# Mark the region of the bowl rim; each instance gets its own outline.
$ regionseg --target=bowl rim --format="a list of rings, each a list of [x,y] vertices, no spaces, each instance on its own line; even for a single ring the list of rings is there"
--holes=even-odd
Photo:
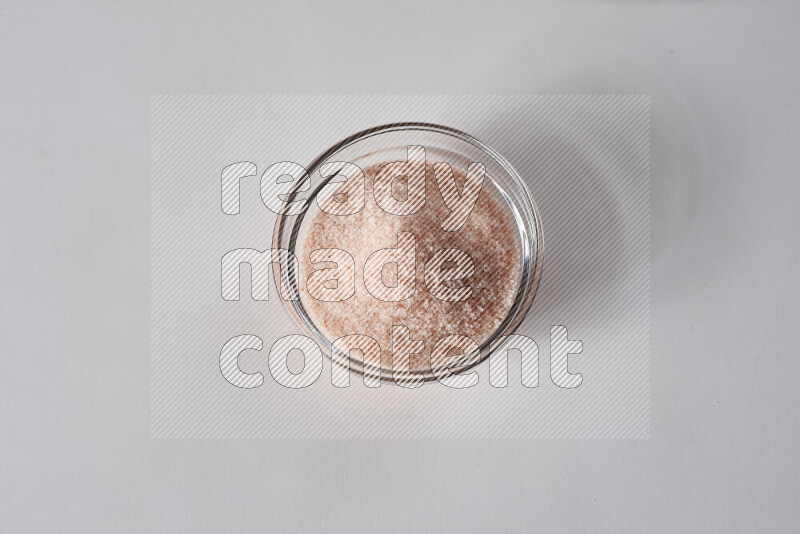
[[[523,206],[525,213],[519,213],[515,204],[509,201],[518,227],[521,222],[530,226],[524,228],[527,241],[520,237],[522,247],[520,275],[514,300],[505,317],[495,330],[479,347],[478,353],[464,355],[461,360],[439,367],[432,367],[422,370],[406,371],[367,364],[346,354],[338,355],[348,361],[348,369],[360,375],[368,374],[378,378],[383,382],[396,383],[398,373],[408,376],[420,377],[426,382],[438,379],[437,374],[445,369],[454,375],[465,372],[486,360],[502,343],[505,338],[515,332],[529,311],[538,290],[542,273],[544,250],[541,216],[528,186],[511,164],[499,153],[473,136],[455,128],[426,122],[396,122],[381,125],[362,130],[339,141],[318,155],[304,170],[304,174],[294,182],[291,189],[285,196],[285,202],[304,201],[302,209],[294,215],[278,214],[273,231],[272,250],[284,248],[294,254],[298,233],[309,207],[320,191],[332,177],[310,190],[304,183],[333,155],[347,147],[368,138],[388,133],[413,130],[431,132],[451,136],[474,146],[495,160],[507,174],[520,191],[527,206]],[[285,312],[303,333],[324,344],[323,352],[333,365],[343,365],[331,356],[332,342],[315,325],[304,309],[299,296],[301,278],[294,271],[295,263],[273,263],[274,280],[281,280],[281,269],[285,269],[289,280],[293,281],[298,291],[298,300],[279,299]],[[299,194],[307,194],[306,198],[298,199]],[[282,246],[288,237],[289,247]]]

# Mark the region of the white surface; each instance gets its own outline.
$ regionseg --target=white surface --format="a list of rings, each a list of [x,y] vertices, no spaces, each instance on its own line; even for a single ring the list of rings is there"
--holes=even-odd
[[[1,420],[0,530],[89,532],[406,531],[751,531],[774,532],[795,530],[798,477],[797,301],[798,165],[800,6],[790,2],[565,2],[521,7],[502,3],[315,6],[298,1],[277,3],[219,2],[157,4],[19,1],[0,5],[0,94],[3,245]],[[319,93],[647,93],[652,95],[652,438],[641,441],[307,441],[150,441],[148,328],[149,101],[155,93]]]

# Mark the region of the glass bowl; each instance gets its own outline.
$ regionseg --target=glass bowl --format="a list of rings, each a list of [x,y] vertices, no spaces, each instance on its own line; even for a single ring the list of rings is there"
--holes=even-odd
[[[306,174],[296,181],[284,199],[288,202],[301,201],[300,210],[292,209],[296,215],[278,214],[273,233],[273,249],[283,249],[295,254],[305,226],[319,210],[316,199],[320,192],[334,177],[323,179],[319,172],[321,165],[330,162],[352,162],[362,169],[385,162],[406,160],[408,145],[425,146],[426,163],[442,161],[464,171],[471,162],[483,162],[486,172],[481,194],[492,194],[507,211],[516,229],[516,235],[507,237],[516,239],[520,259],[514,299],[504,318],[494,331],[479,347],[479,353],[466,355],[446,365],[451,374],[458,374],[484,361],[501,338],[514,333],[530,308],[536,293],[541,275],[543,256],[542,225],[538,209],[525,183],[509,162],[494,150],[470,135],[455,129],[434,124],[409,122],[383,125],[359,132],[338,142],[320,155],[306,167]],[[284,308],[300,330],[317,342],[330,358],[333,343],[315,324],[301,300],[282,300]],[[336,354],[341,358],[346,358],[352,371],[390,381],[394,379],[394,369],[375,365],[347,354]],[[275,281],[280,280],[280,270],[285,269],[290,284],[302,291],[303,285],[294,263],[274,263]],[[410,371],[426,381],[436,379],[438,368]]]

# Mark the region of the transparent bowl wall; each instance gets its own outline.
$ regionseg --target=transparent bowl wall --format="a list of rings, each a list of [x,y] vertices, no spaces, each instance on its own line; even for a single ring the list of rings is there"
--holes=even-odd
[[[322,179],[318,167],[327,162],[344,161],[354,163],[362,169],[384,162],[406,160],[408,145],[425,146],[426,164],[442,161],[464,170],[473,162],[484,163],[486,176],[481,194],[493,194],[507,210],[516,227],[516,234],[507,238],[516,240],[521,254],[515,299],[504,319],[491,336],[481,344],[479,356],[449,363],[448,370],[453,373],[463,372],[487,358],[495,342],[502,337],[513,333],[524,318],[534,298],[541,274],[543,254],[541,220],[534,201],[523,180],[506,160],[492,149],[466,133],[442,126],[422,123],[396,123],[372,128],[344,139],[323,153],[306,167],[307,175],[295,183],[286,200],[304,200],[304,209],[300,215],[279,215],[273,232],[273,248],[281,248],[295,253],[306,228],[319,210],[315,197],[329,180]],[[301,300],[282,300],[285,309],[301,330],[320,344],[326,354],[331,354],[333,340],[329,340],[316,325],[305,309]],[[377,367],[357,359],[342,355],[350,360],[350,369],[362,375],[365,371],[384,380],[392,380],[394,370],[384,367]],[[289,265],[275,266],[275,277],[279,281],[279,268],[286,269],[291,283],[303,291],[305,287],[297,272]],[[414,371],[426,380],[435,379],[435,369]],[[310,176],[311,189],[304,191],[306,184]]]

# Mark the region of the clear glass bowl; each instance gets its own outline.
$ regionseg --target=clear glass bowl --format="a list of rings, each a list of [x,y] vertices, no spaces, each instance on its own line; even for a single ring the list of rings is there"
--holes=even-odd
[[[517,231],[515,236],[520,252],[520,264],[515,297],[505,317],[489,338],[480,345],[480,355],[449,363],[446,367],[451,373],[456,374],[471,368],[485,360],[497,340],[513,333],[523,320],[534,299],[541,275],[543,256],[542,226],[539,212],[525,183],[507,160],[494,150],[468,134],[448,127],[433,124],[408,122],[383,125],[365,130],[340,141],[324,152],[306,167],[307,174],[295,182],[285,199],[289,202],[299,200],[305,202],[299,215],[279,215],[274,228],[272,249],[284,249],[296,254],[299,236],[303,235],[303,229],[319,210],[316,199],[321,190],[331,179],[323,179],[319,173],[320,166],[328,162],[344,161],[354,163],[362,169],[384,162],[406,160],[408,145],[417,145],[425,147],[427,162],[444,161],[465,171],[471,162],[482,162],[487,170],[481,194],[494,194],[515,223]],[[285,309],[299,328],[318,343],[327,354],[331,355],[332,343],[315,324],[304,307],[301,299],[295,300],[282,300]],[[348,355],[338,355],[349,359],[350,369],[360,374],[368,373],[387,381],[393,380],[393,369],[365,363]],[[299,274],[291,265],[274,265],[275,280],[280,280],[280,269],[286,269],[291,284],[302,290]],[[413,371],[427,381],[436,379],[435,368]],[[311,178],[311,189],[307,183]]]

